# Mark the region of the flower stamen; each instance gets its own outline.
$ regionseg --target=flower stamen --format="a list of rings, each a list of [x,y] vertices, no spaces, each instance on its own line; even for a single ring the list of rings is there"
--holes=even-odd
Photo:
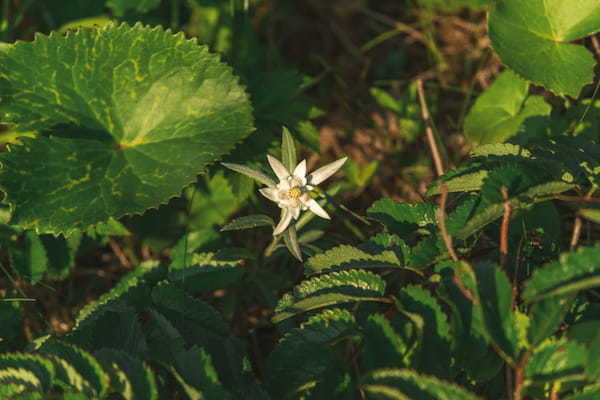
[[[302,191],[300,188],[296,187],[289,189],[287,195],[288,193],[288,197],[292,199],[297,199],[302,195]]]

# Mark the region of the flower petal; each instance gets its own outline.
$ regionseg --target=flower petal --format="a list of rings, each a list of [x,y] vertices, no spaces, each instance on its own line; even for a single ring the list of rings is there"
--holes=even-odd
[[[282,210],[281,219],[278,224],[275,228],[272,235],[276,236],[282,233],[287,229],[289,225],[292,220],[292,213],[287,208],[283,208]]]
[[[291,209],[290,210],[294,219],[297,220],[299,217],[301,211],[300,207],[296,207]]]
[[[347,156],[337,160],[320,168],[313,172],[309,175],[307,180],[309,185],[317,185],[322,182],[328,178],[340,169],[347,159]]]
[[[311,211],[318,216],[325,219],[330,219],[330,217],[328,213],[317,203],[317,201],[311,198],[310,200],[304,203],[310,210]]]
[[[305,177],[306,175],[306,160],[304,159],[296,166],[293,172],[293,175],[296,177],[301,179]]]
[[[269,188],[265,188],[259,189],[259,192],[264,196],[270,200],[274,202],[279,202],[277,195],[278,191],[278,189],[277,188],[273,188],[267,187]]]
[[[290,176],[290,172],[287,169],[279,160],[274,157],[267,155],[268,162],[280,181],[284,181]]]

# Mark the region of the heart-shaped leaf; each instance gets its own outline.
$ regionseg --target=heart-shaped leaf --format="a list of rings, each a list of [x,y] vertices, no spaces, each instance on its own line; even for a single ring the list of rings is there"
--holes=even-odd
[[[212,162],[231,149],[252,130],[252,112],[248,97],[229,68],[205,48],[179,34],[175,35],[158,27],[152,29],[138,25],[133,27],[125,25],[80,30],[64,35],[37,36],[31,43],[18,42],[0,54],[0,110],[21,131],[38,131],[38,138],[27,138],[1,155],[0,184],[13,211],[13,223],[42,232],[55,233],[80,230],[103,221],[155,207],[175,196]]]
[[[566,94],[577,97],[582,86],[592,81],[595,62],[592,54],[582,46],[568,43],[600,31],[600,2],[596,0],[505,0],[499,2],[494,10],[490,13],[488,25],[489,35],[493,46],[505,64],[519,75],[559,94]]]

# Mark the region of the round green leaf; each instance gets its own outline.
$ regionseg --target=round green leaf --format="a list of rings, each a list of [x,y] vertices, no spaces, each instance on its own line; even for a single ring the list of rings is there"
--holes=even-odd
[[[125,25],[80,30],[64,35],[37,36],[31,43],[20,42],[0,53],[0,110],[21,131],[38,131],[38,138],[24,138],[21,146],[14,146],[1,155],[0,184],[12,208],[14,224],[44,232],[57,233],[83,229],[103,221],[155,207],[177,195],[211,162],[216,160],[252,131],[252,111],[247,95],[232,72],[204,47],[180,34],[175,35],[158,27],[152,29],[138,25],[132,27]]]
[[[595,62],[593,55],[582,46],[568,43],[592,34],[600,30],[600,3],[596,0],[505,0],[498,3],[497,7],[490,13],[488,24],[489,35],[493,46],[507,66],[524,78],[560,94],[566,94],[577,97],[582,86],[592,81]]]

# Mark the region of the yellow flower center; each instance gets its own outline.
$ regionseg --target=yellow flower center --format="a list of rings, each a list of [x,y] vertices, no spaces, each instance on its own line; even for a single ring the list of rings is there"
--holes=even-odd
[[[293,199],[295,199],[299,198],[302,194],[302,193],[301,189],[300,189],[296,187],[289,189],[288,194],[289,197]]]

